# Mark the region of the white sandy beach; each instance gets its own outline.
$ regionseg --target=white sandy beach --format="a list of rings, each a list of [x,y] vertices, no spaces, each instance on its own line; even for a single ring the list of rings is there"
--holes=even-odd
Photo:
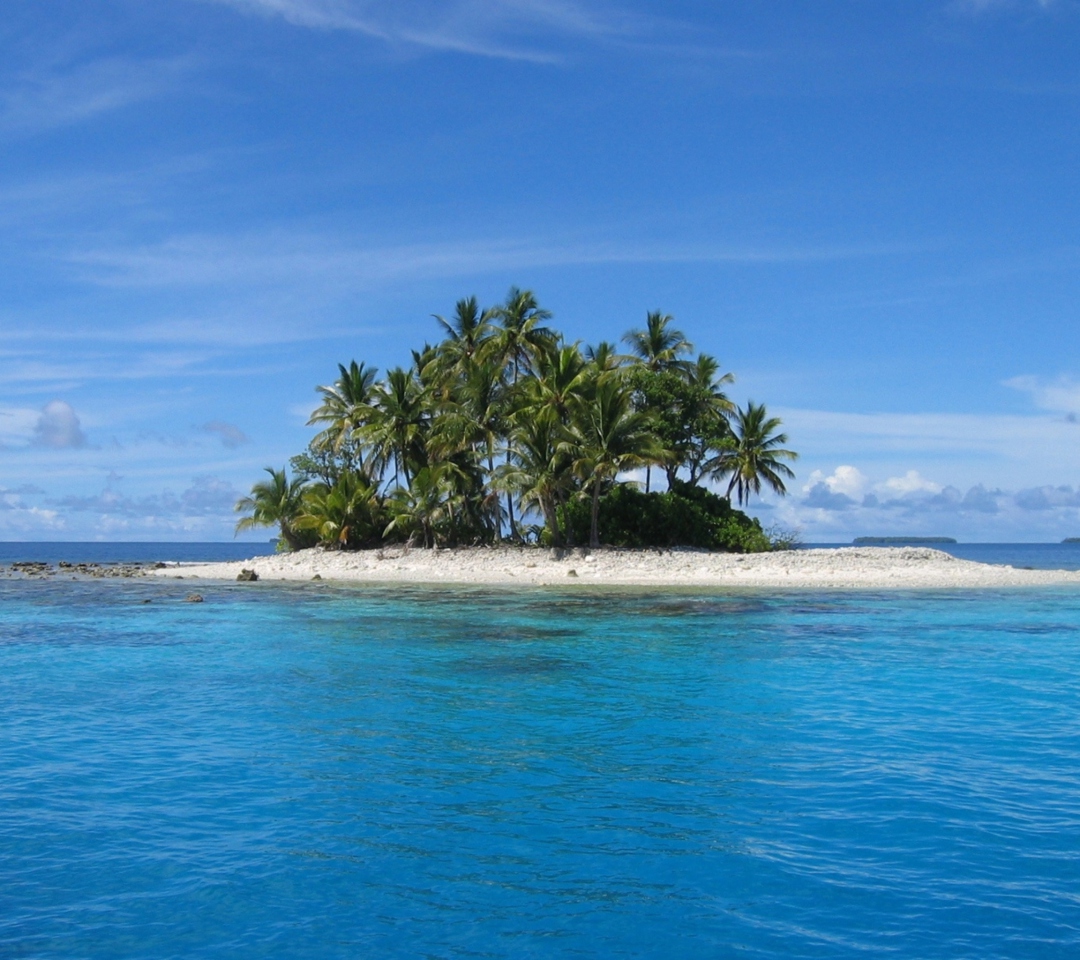
[[[378,550],[337,552],[314,549],[235,562],[204,564],[181,564],[153,571],[158,576],[191,579],[235,580],[242,569],[254,570],[262,581],[307,581],[318,578],[327,581],[366,583],[434,583],[484,585],[536,585],[601,584],[656,587],[871,588],[918,588],[997,587],[1080,584],[1080,572],[1031,570],[960,560],[934,549],[873,547],[805,550],[749,555],[722,554],[691,550],[580,549],[558,553],[548,549],[523,547],[464,548],[449,550],[429,550],[396,546]]]

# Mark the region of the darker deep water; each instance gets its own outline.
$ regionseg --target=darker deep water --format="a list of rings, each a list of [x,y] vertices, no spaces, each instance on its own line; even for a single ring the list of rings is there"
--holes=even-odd
[[[654,594],[254,585],[199,586],[207,603],[185,604],[183,584],[134,581],[95,583],[0,581],[0,956],[73,958],[258,957],[1072,957],[1080,944],[1080,594],[1063,589],[927,593]]]

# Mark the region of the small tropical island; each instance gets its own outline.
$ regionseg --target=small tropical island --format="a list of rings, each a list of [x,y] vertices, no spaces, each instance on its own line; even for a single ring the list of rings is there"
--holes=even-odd
[[[308,422],[321,428],[306,450],[291,459],[291,471],[273,468],[236,507],[244,513],[237,530],[277,525],[283,550],[323,549],[351,551],[398,544],[430,548],[529,543],[555,547],[689,547],[752,554],[791,545],[791,536],[767,533],[758,521],[731,505],[732,494],[742,507],[765,486],[782,496],[797,453],[787,448],[780,420],[754,401],[738,408],[723,391],[734,379],[714,357],[698,352],[668,314],[649,312],[643,328],[628,331],[619,346],[609,341],[587,346],[566,340],[531,291],[513,288],[500,306],[482,309],[474,296],[459,300],[451,317],[434,316],[443,338],[411,352],[411,362],[380,374],[364,363],[340,364],[335,383],[317,388],[322,401]],[[624,475],[644,469],[644,489]],[[664,480],[664,490],[652,490],[654,478]],[[723,496],[706,488],[719,483]]]
[[[606,586],[709,587],[926,588],[1080,582],[1080,573],[1024,570],[963,561],[928,546],[947,539],[881,540],[840,549],[799,550],[795,534],[767,530],[741,508],[766,488],[783,497],[796,458],[779,419],[753,400],[740,408],[724,392],[735,379],[709,354],[698,353],[671,316],[655,310],[620,340],[589,345],[566,341],[532,292],[513,288],[500,306],[482,309],[474,296],[459,300],[451,317],[434,316],[443,337],[412,351],[410,362],[379,375],[377,370],[355,360],[339,366],[335,382],[316,388],[321,401],[308,422],[320,430],[286,468],[271,468],[239,503],[237,531],[277,526],[279,553],[238,563],[175,565],[151,573],[167,577],[500,585],[602,584]]]

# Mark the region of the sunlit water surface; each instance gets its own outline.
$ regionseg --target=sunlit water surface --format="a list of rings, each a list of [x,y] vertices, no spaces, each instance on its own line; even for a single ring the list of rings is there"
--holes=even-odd
[[[650,595],[267,585],[200,587],[206,603],[184,603],[184,583],[0,582],[0,957],[122,958],[916,957],[1080,957],[1080,591]]]

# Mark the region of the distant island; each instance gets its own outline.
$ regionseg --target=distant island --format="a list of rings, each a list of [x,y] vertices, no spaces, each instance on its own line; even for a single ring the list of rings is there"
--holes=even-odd
[[[1080,543],[1080,537],[1069,537],[1064,539],[1063,539],[1062,543],[1067,544],[1073,544]]]
[[[918,546],[936,544],[957,544],[957,539],[946,537],[858,537],[852,543],[857,546]],[[1076,542],[1080,542],[1078,537]]]

